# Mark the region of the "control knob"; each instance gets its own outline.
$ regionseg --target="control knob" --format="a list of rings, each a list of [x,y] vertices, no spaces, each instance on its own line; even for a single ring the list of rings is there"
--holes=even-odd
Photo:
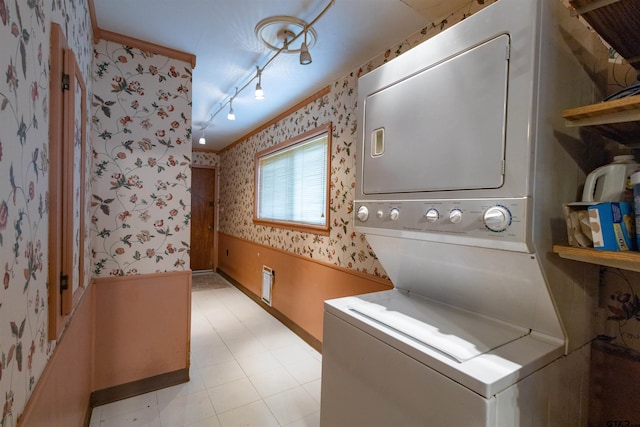
[[[462,210],[458,209],[452,209],[449,214],[449,219],[451,223],[456,224],[460,223],[462,220],[462,214],[463,214]]]
[[[369,214],[368,208],[365,206],[360,206],[358,209],[357,214],[357,218],[362,222],[363,222],[367,221]]]
[[[484,212],[483,219],[485,226],[490,230],[495,232],[499,232],[503,231],[507,229],[511,222],[511,214],[509,210],[505,207],[500,205],[496,205],[489,208]]]
[[[390,219],[393,221],[397,221],[399,217],[400,212],[398,208],[392,208],[390,211]]]
[[[439,214],[438,210],[434,208],[429,208],[431,209],[428,209],[424,216],[427,222],[432,223],[436,222],[439,218]]]

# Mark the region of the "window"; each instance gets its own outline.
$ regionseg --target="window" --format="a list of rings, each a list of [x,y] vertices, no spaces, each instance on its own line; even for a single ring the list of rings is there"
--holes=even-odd
[[[329,214],[328,191],[331,142],[330,136],[331,124],[329,123],[256,154],[255,158],[256,186],[254,222],[279,227],[328,234],[329,228]]]

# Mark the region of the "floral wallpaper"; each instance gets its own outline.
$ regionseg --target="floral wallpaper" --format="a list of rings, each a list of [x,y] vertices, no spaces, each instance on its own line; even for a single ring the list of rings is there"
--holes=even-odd
[[[431,24],[331,85],[331,92],[256,135],[220,153],[220,203],[219,230],[226,234],[329,263],[381,277],[386,277],[386,273],[366,241],[365,237],[354,230],[352,213],[355,182],[355,165],[356,157],[355,142],[357,121],[357,79],[361,76],[481,9],[494,1],[474,1],[439,22]],[[252,223],[254,184],[254,153],[294,137],[308,130],[329,122],[333,123],[332,142],[330,196],[330,236],[325,236],[258,225]]]
[[[130,275],[189,269],[190,215],[191,111],[191,66],[187,63],[112,42],[100,41],[94,48],[93,85],[90,112],[92,123],[92,150],[93,164],[90,202],[91,206],[92,272],[95,277]]]
[[[211,168],[219,166],[219,158],[218,154],[212,152],[200,151],[195,151],[195,149],[192,153],[192,166],[210,167]]]
[[[601,291],[600,311],[599,315],[600,321],[600,337],[612,344],[627,349],[640,355],[640,273],[606,267],[603,273],[603,287]]]
[[[69,46],[74,52],[85,80],[89,77],[91,58],[91,27],[86,0],[0,0],[0,68],[4,75],[0,82],[0,183],[0,273],[3,278],[0,288],[0,401],[2,409],[0,427],[14,427],[55,346],[47,337],[47,317],[48,200],[49,162],[48,157],[49,99],[48,95],[50,27],[52,21],[59,23],[64,31]]]

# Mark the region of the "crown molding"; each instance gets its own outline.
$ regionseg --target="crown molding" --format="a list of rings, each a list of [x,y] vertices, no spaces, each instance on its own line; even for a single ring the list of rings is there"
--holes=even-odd
[[[94,44],[102,40],[109,41],[137,48],[141,50],[150,52],[186,62],[190,64],[193,69],[196,65],[196,55],[162,46],[156,44],[102,29],[98,27],[94,4],[94,0],[88,0],[89,10],[93,33],[93,40]]]

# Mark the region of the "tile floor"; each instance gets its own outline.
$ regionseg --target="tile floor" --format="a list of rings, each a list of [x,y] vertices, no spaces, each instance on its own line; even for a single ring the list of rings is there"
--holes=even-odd
[[[193,275],[191,364],[190,382],[94,408],[90,427],[205,427],[252,426],[263,427],[277,426],[300,427],[319,426],[321,362],[321,355],[241,292],[215,273]]]

